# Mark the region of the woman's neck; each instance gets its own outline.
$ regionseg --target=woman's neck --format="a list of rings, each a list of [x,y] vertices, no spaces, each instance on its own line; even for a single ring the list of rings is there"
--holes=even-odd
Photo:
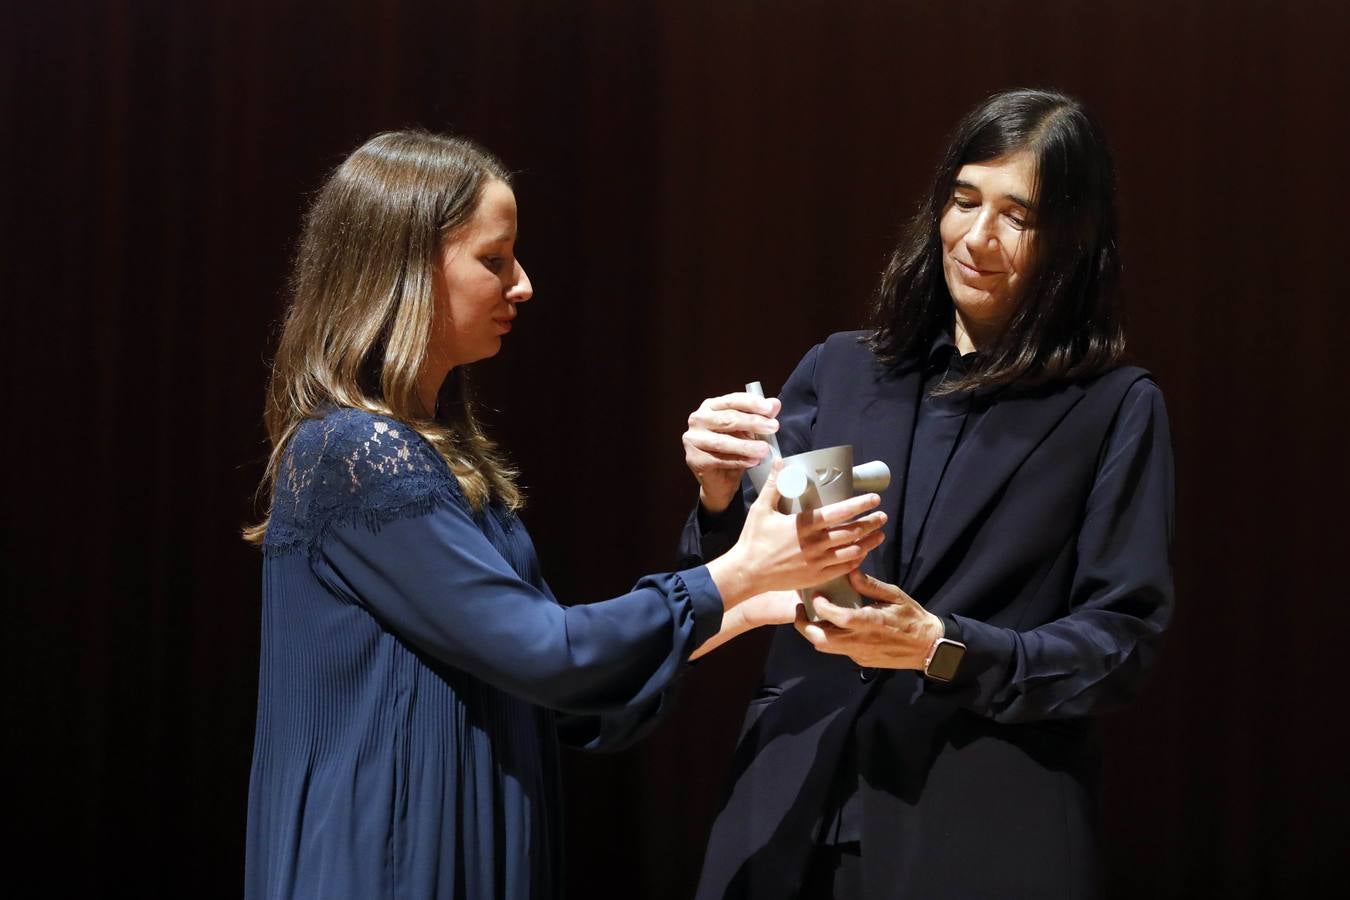
[[[959,353],[963,355],[981,350],[994,342],[1001,331],[1003,323],[979,323],[968,320],[957,310],[954,317],[953,340]]]
[[[434,419],[437,411],[439,393],[446,379],[449,375],[449,370],[441,372],[434,368],[429,368],[421,373],[418,377],[415,394],[419,408],[418,414],[429,419]]]

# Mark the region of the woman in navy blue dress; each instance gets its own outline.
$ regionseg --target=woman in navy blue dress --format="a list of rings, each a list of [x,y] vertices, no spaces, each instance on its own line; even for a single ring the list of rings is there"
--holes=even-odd
[[[882,538],[875,494],[827,507],[808,523],[774,512],[775,488],[751,509],[741,538],[725,555],[685,571],[647,576],[623,597],[565,608],[549,593],[526,530],[515,515],[521,496],[497,449],[474,422],[461,367],[494,355],[533,289],[514,252],[518,216],[505,169],[469,142],[418,132],[379,134],[353,153],[329,178],[308,214],[292,278],[292,296],[269,386],[266,415],[273,450],[264,485],[273,491],[268,517],[245,535],[264,549],[262,647],[257,730],[249,799],[245,895],[252,898],[536,898],[559,894],[558,741],[594,749],[630,741],[653,718],[686,659],[717,633],[783,617],[795,589],[852,570]],[[763,414],[727,411],[747,431],[771,430],[776,404],[764,404]]]

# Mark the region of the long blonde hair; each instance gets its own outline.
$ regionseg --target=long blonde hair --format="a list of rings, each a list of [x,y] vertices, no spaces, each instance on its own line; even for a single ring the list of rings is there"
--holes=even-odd
[[[258,493],[270,494],[286,449],[300,424],[332,407],[354,408],[400,420],[421,434],[445,459],[474,509],[494,498],[513,510],[523,503],[514,475],[474,418],[465,373],[458,367],[447,379],[431,419],[417,405],[416,387],[433,326],[433,276],[445,240],[474,215],[485,187],[496,179],[509,184],[509,174],[497,159],[469,141],[418,131],[379,133],[353,152],[328,178],[308,212],[290,280],[290,302],[266,391],[265,421],[272,450]],[[261,544],[271,516],[271,506],[262,522],[244,529],[245,540]]]

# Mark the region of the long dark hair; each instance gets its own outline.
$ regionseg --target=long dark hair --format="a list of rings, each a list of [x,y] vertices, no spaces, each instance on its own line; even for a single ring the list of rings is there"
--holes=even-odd
[[[1114,165],[1100,125],[1077,100],[1053,91],[1019,89],[996,93],[966,116],[951,135],[928,197],[905,230],[887,265],[873,307],[876,329],[869,339],[872,348],[885,362],[898,367],[917,358],[943,330],[953,327],[954,305],[945,281],[939,223],[950,201],[959,168],[1025,150],[1035,156],[1036,172],[1032,202],[1036,240],[1032,273],[1015,310],[997,341],[982,349],[977,363],[963,380],[946,384],[948,390],[982,389],[1093,377],[1122,363],[1126,351],[1119,292],[1120,270]]]

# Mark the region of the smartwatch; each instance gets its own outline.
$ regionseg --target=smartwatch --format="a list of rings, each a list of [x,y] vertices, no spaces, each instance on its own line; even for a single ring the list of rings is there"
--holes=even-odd
[[[966,652],[966,645],[953,637],[959,637],[959,627],[955,621],[949,617],[943,616],[944,636],[936,640],[930,649],[924,664],[923,673],[926,678],[941,683],[949,682],[954,678]]]

